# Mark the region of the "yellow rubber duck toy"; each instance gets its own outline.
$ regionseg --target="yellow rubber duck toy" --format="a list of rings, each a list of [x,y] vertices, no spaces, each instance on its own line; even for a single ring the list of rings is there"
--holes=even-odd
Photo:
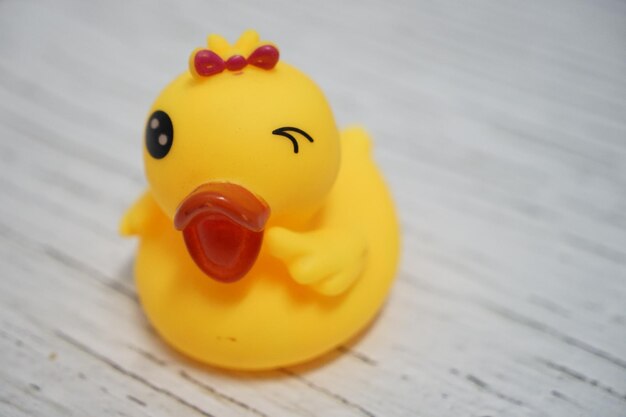
[[[147,118],[143,155],[149,188],[125,214],[119,227],[123,235],[139,235],[140,241],[135,266],[137,290],[146,315],[162,337],[180,351],[200,361],[219,367],[250,370],[275,368],[307,361],[351,339],[373,319],[389,292],[396,271],[399,249],[399,226],[392,198],[371,156],[371,142],[364,130],[357,127],[339,131],[323,93],[304,73],[279,60],[279,51],[273,44],[260,41],[257,32],[247,30],[233,46],[217,34],[208,37],[208,46],[192,51],[188,70],[166,87],[154,103]]]

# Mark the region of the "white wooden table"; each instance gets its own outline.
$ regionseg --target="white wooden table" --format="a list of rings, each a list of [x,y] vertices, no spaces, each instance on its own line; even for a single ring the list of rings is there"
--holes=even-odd
[[[579,1],[312,2],[298,5],[286,0],[267,2],[63,2],[2,0],[0,12],[0,416],[626,416],[626,3],[617,0]],[[308,72],[325,90],[341,125],[363,121],[375,138],[375,154],[397,198],[403,229],[403,260],[394,290],[378,320],[362,338],[311,364],[259,374],[224,372],[194,363],[170,350],[152,331],[138,304],[130,269],[136,243],[117,236],[117,219],[144,187],[141,157],[143,120],[160,87],[186,68],[188,55],[212,31],[234,39],[249,26],[280,46],[283,59]]]

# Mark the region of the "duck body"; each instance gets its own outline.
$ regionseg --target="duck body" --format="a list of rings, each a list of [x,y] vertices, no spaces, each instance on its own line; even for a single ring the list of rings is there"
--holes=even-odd
[[[172,147],[171,158],[179,164],[167,165],[167,157],[155,158],[151,149],[144,153],[150,187],[125,215],[121,225],[122,234],[138,234],[140,241],[135,266],[136,285],[141,303],[150,321],[162,337],[178,350],[200,361],[219,367],[250,370],[270,369],[307,361],[344,343],[366,327],[383,304],[395,276],[399,251],[399,226],[392,198],[371,154],[371,141],[363,129],[355,127],[338,132],[323,98],[313,86],[303,108],[298,108],[282,99],[274,105],[281,110],[276,118],[269,109],[256,111],[246,98],[228,99],[240,94],[234,78],[211,85],[211,92],[222,96],[220,112],[236,107],[236,115],[261,120],[252,127],[233,128],[230,122],[220,128],[219,140],[226,140],[230,132],[236,132],[237,150],[244,143],[246,151],[218,151],[210,161],[198,149],[207,149],[204,143],[186,151],[181,138],[214,137],[203,130],[210,113],[203,113],[191,122],[182,121],[176,109],[191,115],[206,99],[189,98],[188,90],[199,88],[188,75],[182,75],[158,99],[148,120],[148,132],[155,126],[154,115],[162,109],[170,114],[176,135],[157,141]],[[198,215],[200,221],[187,226],[171,221],[179,219],[182,210],[201,184],[218,184],[216,190],[227,184],[246,190],[240,200],[249,194],[271,213],[261,227],[254,226],[246,209],[231,211],[230,206]],[[245,254],[244,246],[255,253],[243,267],[225,269],[211,256],[220,253],[230,260],[230,252],[217,251],[207,242],[199,225],[206,217],[209,225],[225,224],[220,240],[234,233],[234,254]],[[269,71],[252,69],[243,75],[262,97],[267,74],[285,74],[281,81],[301,83],[300,75],[284,64]],[[275,136],[283,136],[278,117],[286,117],[307,129],[290,127],[291,132],[303,132],[310,140],[299,140],[300,146]],[[265,133],[247,136],[245,130],[259,127],[274,134],[265,143]],[[228,270],[223,279],[214,279],[213,271]],[[221,113],[212,125],[216,126],[229,117]],[[190,215],[202,210],[215,200],[202,200],[206,203]],[[208,270],[201,262],[208,258]],[[240,88],[250,92],[250,84]]]

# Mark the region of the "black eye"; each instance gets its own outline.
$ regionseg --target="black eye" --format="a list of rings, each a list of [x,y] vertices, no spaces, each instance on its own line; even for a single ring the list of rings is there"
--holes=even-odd
[[[294,132],[298,133],[304,137],[313,144],[314,140],[308,133],[301,129],[294,127],[280,127],[282,128],[275,129],[272,134],[285,137],[291,141],[293,145],[294,149],[294,153],[298,154],[299,150],[299,146],[297,141],[293,135],[288,132]]]
[[[145,137],[147,150],[154,159],[163,159],[168,153],[173,144],[174,136],[173,124],[169,116],[164,111],[156,110],[150,117],[147,123]]]

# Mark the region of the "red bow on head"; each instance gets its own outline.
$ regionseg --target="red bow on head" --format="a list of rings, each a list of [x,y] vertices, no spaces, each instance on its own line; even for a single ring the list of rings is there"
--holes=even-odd
[[[251,65],[268,70],[272,69],[277,63],[279,59],[279,52],[277,48],[271,45],[264,45],[257,48],[246,58],[240,55],[233,55],[225,61],[218,55],[214,52],[207,49],[202,49],[196,52],[193,58],[193,65],[196,74],[202,77],[206,77],[220,73],[227,69],[230,71],[237,71],[243,69],[246,65]]]

